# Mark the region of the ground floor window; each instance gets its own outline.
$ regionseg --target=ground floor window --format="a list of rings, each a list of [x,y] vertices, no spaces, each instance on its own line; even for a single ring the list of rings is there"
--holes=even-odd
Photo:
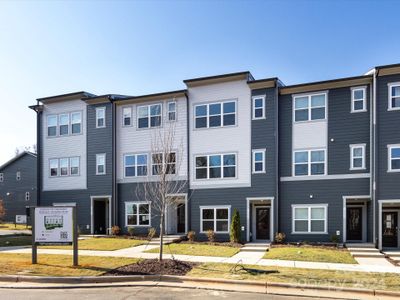
[[[126,226],[150,226],[150,220],[151,210],[150,203],[140,202],[126,202],[125,204]]]
[[[230,213],[230,206],[226,206],[222,207],[217,206],[215,207],[200,207],[201,228],[201,232],[205,232],[208,230],[212,230],[217,233],[229,233]]]
[[[292,205],[292,214],[293,220],[292,229],[293,233],[327,233],[327,205],[324,204],[320,205]]]

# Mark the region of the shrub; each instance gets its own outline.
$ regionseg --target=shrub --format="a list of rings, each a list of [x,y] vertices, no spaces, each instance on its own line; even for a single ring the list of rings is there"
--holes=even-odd
[[[331,236],[331,242],[335,243],[339,243],[339,236],[338,236],[334,234],[334,235]]]
[[[215,238],[216,236],[214,230],[209,229],[206,234],[207,234],[208,241],[212,243],[215,242]]]
[[[153,239],[156,234],[156,229],[152,227],[150,229],[149,227],[148,234],[148,238],[149,240]]]
[[[283,243],[285,241],[286,237],[285,233],[281,232],[277,232],[275,235],[275,242],[278,243]]]
[[[4,217],[5,217],[6,213],[6,210],[4,206],[3,200],[0,199],[0,222],[2,222]]]
[[[111,232],[113,236],[115,236],[119,235],[121,231],[120,227],[116,225],[114,225],[113,227],[112,225]]]
[[[195,240],[195,235],[196,235],[195,231],[189,231],[187,235],[187,237],[190,242],[194,242]]]
[[[134,234],[134,228],[133,227],[129,227],[128,230],[128,234],[132,237]]]
[[[233,217],[232,220],[230,228],[230,241],[233,243],[239,243],[240,241],[241,232],[240,229],[240,215],[237,209],[234,209]]]

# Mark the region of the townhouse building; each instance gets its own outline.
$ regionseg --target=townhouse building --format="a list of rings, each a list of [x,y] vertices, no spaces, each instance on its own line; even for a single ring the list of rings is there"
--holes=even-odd
[[[378,248],[400,248],[399,234],[400,188],[400,65],[379,66],[360,76],[286,86],[278,78],[254,79],[250,72],[244,72],[184,80],[187,89],[140,96],[106,95],[99,96],[83,92],[40,98],[32,108],[37,112],[39,164],[38,193],[38,205],[76,205],[81,232],[105,234],[112,225],[118,225],[125,231],[132,226],[136,232],[146,233],[150,227],[158,227],[159,217],[154,208],[154,202],[137,192],[144,185],[157,180],[157,166],[164,163],[170,169],[171,181],[182,183],[173,196],[180,200],[166,211],[165,230],[167,234],[183,234],[193,229],[200,238],[205,238],[205,232],[210,229],[215,231],[219,239],[228,239],[231,217],[235,209],[240,212],[242,241],[272,241],[276,232],[284,232],[288,241],[341,242],[375,243]],[[166,134],[172,127],[174,131],[173,151],[162,154],[154,148],[154,136]]]

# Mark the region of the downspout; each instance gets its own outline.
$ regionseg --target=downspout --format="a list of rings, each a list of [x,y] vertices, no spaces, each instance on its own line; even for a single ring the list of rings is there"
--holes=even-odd
[[[118,202],[119,204],[118,198],[118,194],[116,182],[116,174],[117,170],[116,165],[116,115],[116,105],[113,99],[111,97],[110,100],[112,109],[112,197],[111,201],[112,201],[113,212],[112,216],[113,216],[112,224],[114,225],[118,225]]]
[[[376,90],[376,80],[378,73],[377,69],[375,67],[373,74],[373,82],[372,105],[371,109],[372,117],[372,133],[371,131],[372,137],[371,142],[373,146],[372,149],[372,157],[371,180],[371,192],[373,211],[373,240],[375,244],[378,242],[376,232],[376,172],[377,157],[376,146],[376,141],[377,137],[376,135],[377,127],[376,100],[377,91]]]
[[[190,166],[190,131],[189,127],[190,123],[189,116],[190,115],[189,98],[187,92],[185,92],[186,104],[186,112],[187,118],[186,131],[187,139],[186,143],[187,145],[186,149],[187,153],[187,190],[188,194],[187,201],[187,212],[191,212],[191,200],[190,202],[191,197],[190,180],[190,171],[191,173]],[[186,225],[188,231],[191,230],[191,215],[187,215],[187,223],[188,221],[187,227]]]
[[[274,229],[275,232],[279,232],[279,182],[280,178],[279,173],[279,87],[277,79],[275,82],[275,100],[276,104],[275,115],[275,183],[276,183],[274,203],[274,209],[275,211],[273,212],[275,216],[274,221],[275,224]],[[274,239],[274,235],[275,233],[273,231],[271,240],[273,241]]]

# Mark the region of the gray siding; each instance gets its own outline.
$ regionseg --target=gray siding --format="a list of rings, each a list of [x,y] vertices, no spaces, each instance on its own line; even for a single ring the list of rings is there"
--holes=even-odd
[[[36,184],[37,172],[36,157],[29,154],[24,154],[20,158],[8,165],[4,169],[0,169],[0,173],[4,173],[4,181],[0,183],[0,198],[3,202],[6,210],[6,214],[3,221],[10,222],[15,222],[15,215],[26,215],[26,206],[35,206],[37,202],[37,193]],[[16,181],[16,173],[21,171],[21,181]],[[30,201],[25,201],[25,193],[30,192]]]

